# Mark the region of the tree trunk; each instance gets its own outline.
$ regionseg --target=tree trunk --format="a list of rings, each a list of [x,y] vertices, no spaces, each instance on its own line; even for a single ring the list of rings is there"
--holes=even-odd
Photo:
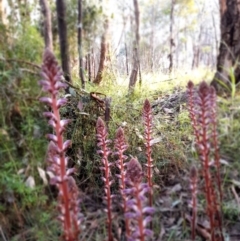
[[[139,15],[140,15],[139,11],[138,0],[133,0],[134,9],[135,21],[135,39],[133,45],[133,66],[130,77],[129,86],[129,91],[133,91],[137,80],[137,76],[139,68],[139,43],[140,39],[139,30]]]
[[[51,11],[49,7],[48,0],[40,0],[40,4],[42,13],[43,15],[44,21],[43,25],[44,31],[44,36],[45,48],[50,48],[48,49],[53,50],[52,35],[52,28],[51,15]]]
[[[79,57],[79,77],[81,80],[82,88],[85,89],[85,81],[83,69],[83,65],[82,50],[82,19],[82,0],[78,0],[78,41]]]
[[[109,26],[109,21],[107,18],[104,23],[104,32],[101,39],[101,44],[100,57],[99,66],[96,78],[94,79],[93,83],[98,84],[102,81],[102,76],[105,66],[106,57],[107,51],[107,37]]]
[[[202,31],[203,27],[201,24],[200,29],[200,30],[197,42],[195,43],[193,43],[193,54],[192,69],[197,68],[199,67],[200,53],[201,40],[202,36]]]
[[[174,12],[175,0],[171,0],[171,4],[170,21],[170,45],[169,62],[169,73],[173,72],[172,71],[173,65],[173,49],[175,45],[173,37],[173,33],[174,17]]]
[[[6,10],[6,6],[4,6],[4,1],[2,0],[0,0],[0,24],[7,25],[7,17]]]
[[[219,91],[221,84],[219,84],[219,80],[220,81],[226,84],[229,84],[229,68],[233,67],[235,75],[236,82],[240,82],[240,68],[238,62],[240,58],[240,40],[239,42],[240,36],[240,0],[220,0],[221,27],[221,40],[218,58],[217,61],[217,70],[215,74],[214,78],[211,84]]]
[[[214,30],[215,43],[216,47],[215,45],[216,49],[216,55],[218,55],[219,47],[219,42],[218,38],[216,25],[214,15],[212,12],[212,18]]]
[[[96,71],[95,56],[94,50],[92,47],[92,53],[91,51],[92,59],[92,63],[91,61],[93,73],[93,79],[97,78],[96,77]]]
[[[69,56],[68,45],[67,34],[66,15],[66,7],[65,0],[56,0],[57,15],[58,23],[58,28],[60,47],[61,59],[62,69],[64,73],[65,80],[69,82],[71,82],[71,78],[69,62]]]
[[[92,77],[91,68],[91,49],[88,54],[87,63],[88,61],[88,80],[90,83],[92,79],[91,75]]]
[[[128,62],[128,51],[126,41],[124,45],[125,45],[125,55],[126,69],[126,74],[129,75],[129,71]]]

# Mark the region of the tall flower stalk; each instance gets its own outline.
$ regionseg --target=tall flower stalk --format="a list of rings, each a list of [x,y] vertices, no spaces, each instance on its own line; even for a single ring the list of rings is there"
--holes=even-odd
[[[205,193],[207,204],[206,210],[209,218],[210,223],[211,237],[211,241],[220,241],[224,240],[222,229],[222,220],[220,207],[222,198],[221,189],[220,169],[219,158],[219,149],[217,144],[216,119],[216,98],[215,89],[207,85],[206,82],[202,82],[196,92],[194,89],[194,84],[190,81],[188,84],[188,105],[190,116],[196,139],[196,144],[197,150],[201,164],[201,172],[205,181]],[[211,169],[217,170],[217,178],[213,177]],[[217,188],[215,188],[215,182],[217,182]],[[214,161],[210,160],[214,157]]]
[[[147,98],[144,103],[143,111],[143,115],[145,131],[144,137],[145,139],[146,153],[147,159],[147,163],[145,164],[147,168],[147,181],[150,188],[149,197],[149,206],[152,207],[153,205],[153,184],[152,180],[153,176],[152,172],[153,166],[153,160],[151,156],[152,152],[151,142],[152,138],[152,119],[153,119],[151,106],[149,101]]]
[[[126,141],[124,136],[124,132],[122,128],[120,126],[116,132],[115,143],[115,148],[116,150],[115,154],[116,154],[118,159],[117,160],[116,164],[119,170],[119,174],[116,174],[119,180],[119,184],[120,192],[122,196],[123,202],[123,212],[126,213],[127,211],[127,197],[125,193],[124,194],[126,179],[126,172],[125,168],[127,163],[125,163],[127,157],[124,153],[127,149],[128,145],[127,147]],[[125,219],[125,223],[126,235],[128,238],[130,234],[129,221],[128,219]]]
[[[128,237],[128,241],[143,241],[148,240],[152,238],[153,234],[152,230],[147,228],[149,222],[151,222],[151,216],[154,212],[154,209],[146,204],[147,200],[146,194],[149,192],[150,188],[147,183],[142,183],[143,175],[142,168],[140,164],[137,159],[133,158],[128,162],[126,174],[127,183],[127,187],[124,192],[128,195],[127,207],[128,211],[125,215],[126,218],[130,219],[131,229],[130,236]]]
[[[48,49],[46,49],[43,56],[43,62],[41,74],[43,79],[40,81],[43,91],[48,92],[50,96],[40,98],[41,101],[49,105],[51,111],[43,113],[45,117],[49,118],[49,123],[53,128],[55,134],[48,134],[47,136],[50,141],[48,149],[48,158],[49,170],[53,173],[53,177],[51,179],[51,183],[56,185],[58,189],[58,207],[60,212],[59,219],[62,222],[63,236],[64,241],[76,241],[80,232],[79,206],[78,191],[75,181],[70,175],[74,172],[73,168],[67,169],[68,159],[66,156],[66,151],[72,142],[69,140],[64,141],[63,133],[70,120],[61,120],[59,109],[68,102],[65,98],[59,98],[59,91],[64,88],[66,88],[66,84],[61,81],[62,72],[53,53]]]
[[[112,203],[111,186],[112,182],[111,177],[111,173],[110,168],[112,164],[108,161],[109,154],[111,153],[109,148],[108,145],[111,141],[107,139],[108,134],[107,129],[102,119],[99,117],[97,121],[96,127],[97,133],[98,147],[100,147],[100,149],[97,153],[101,154],[102,158],[101,160],[103,165],[100,170],[103,170],[103,174],[102,180],[104,181],[105,189],[105,197],[107,205],[107,210],[106,208],[107,216],[107,221],[108,237],[108,241],[113,241],[112,226]]]

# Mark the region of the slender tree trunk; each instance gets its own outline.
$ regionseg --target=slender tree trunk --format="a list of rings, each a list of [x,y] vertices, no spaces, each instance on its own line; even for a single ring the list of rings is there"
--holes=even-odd
[[[7,21],[6,8],[4,5],[4,4],[3,0],[0,0],[0,24],[7,25]]]
[[[139,17],[140,15],[139,11],[138,0],[133,0],[134,9],[135,21],[135,39],[133,45],[133,64],[131,73],[130,77],[129,86],[129,90],[130,92],[133,91],[137,80],[137,76],[139,68],[139,43],[140,39],[139,30]]]
[[[218,90],[220,90],[220,85],[218,81],[221,81],[229,85],[229,70],[231,67],[234,68],[234,71],[236,82],[240,82],[240,68],[239,64],[240,54],[240,30],[239,32],[240,26],[240,0],[220,0],[221,29],[221,40],[218,58],[217,61],[217,70],[215,74],[214,78],[211,84]]]
[[[85,65],[84,70],[86,74],[88,71],[88,53],[85,57],[85,62],[84,63]]]
[[[200,29],[200,30],[197,42],[196,45],[194,42],[193,45],[193,54],[192,69],[197,68],[199,67],[200,51],[200,46],[198,45],[201,45],[201,41],[202,33],[203,26],[201,24]]]
[[[175,0],[171,0],[171,4],[170,21],[170,45],[169,62],[169,73],[173,72],[172,71],[173,65],[173,49],[175,45],[173,37],[173,33],[174,17],[174,12]]]
[[[155,31],[154,26],[152,23],[151,30],[150,41],[151,45],[150,56],[150,69],[152,73],[154,69],[154,35]]]
[[[85,89],[85,81],[83,69],[83,65],[82,48],[82,26],[82,0],[78,0],[78,41],[79,57],[79,77],[81,80],[82,88]]]
[[[129,70],[128,57],[128,51],[126,41],[125,43],[125,53],[126,67],[126,72],[128,76],[129,74]]]
[[[48,49],[53,50],[52,33],[52,28],[51,15],[51,11],[49,7],[48,0],[40,0],[40,4],[42,13],[43,15],[44,20],[43,24],[44,32],[44,36],[45,48],[50,48]]]
[[[96,70],[95,57],[94,49],[92,47],[92,54],[91,52],[92,56],[92,63],[93,77],[93,81],[96,77]]]
[[[104,23],[104,32],[101,39],[101,44],[100,57],[99,66],[96,78],[94,79],[93,83],[98,84],[102,81],[102,76],[105,66],[106,57],[107,53],[107,37],[109,26],[109,21],[107,18]]]
[[[71,75],[69,63],[69,56],[68,45],[67,34],[66,15],[66,7],[65,0],[56,0],[57,15],[58,23],[58,29],[60,45],[61,59],[61,63],[64,74],[66,81],[71,82]]]
[[[212,14],[212,18],[214,30],[215,43],[216,47],[215,45],[216,49],[216,53],[218,56],[219,47],[219,43],[218,38],[216,25],[215,20],[213,13]]]
[[[87,57],[88,61],[88,81],[90,82],[93,80],[91,79],[92,77],[91,62],[91,49],[90,52],[88,54],[88,59]]]
[[[139,62],[139,72],[138,70],[139,74],[139,84],[141,87],[142,83],[142,76],[141,71],[140,60]]]

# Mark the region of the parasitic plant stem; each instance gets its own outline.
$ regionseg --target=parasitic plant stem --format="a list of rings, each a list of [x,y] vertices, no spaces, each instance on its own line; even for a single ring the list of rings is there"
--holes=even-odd
[[[64,141],[63,133],[70,120],[61,120],[59,109],[68,102],[65,98],[59,98],[59,91],[67,86],[61,80],[62,73],[54,55],[48,48],[44,52],[42,69],[41,74],[43,78],[40,82],[44,91],[49,93],[49,97],[44,97],[40,98],[40,101],[44,102],[50,106],[52,112],[45,112],[43,116],[49,118],[49,124],[53,127],[55,134],[49,134],[47,135],[50,140],[48,151],[48,156],[49,170],[53,173],[53,177],[51,179],[51,183],[56,185],[59,191],[58,196],[58,207],[60,212],[59,219],[62,223],[63,231],[63,239],[66,241],[76,241],[80,232],[79,206],[78,191],[75,181],[70,175],[74,172],[74,168],[68,169],[67,168],[68,159],[65,154],[67,149],[70,145],[72,141],[68,140]]]
[[[125,138],[123,129],[120,126],[116,132],[115,143],[116,154],[118,158],[118,159],[116,164],[119,169],[119,171],[120,173],[116,175],[119,179],[119,186],[123,201],[123,212],[126,213],[127,211],[127,197],[125,193],[124,194],[126,179],[126,173],[125,168],[126,164],[125,162],[127,158],[127,156],[123,154],[127,149],[128,146],[127,146]],[[128,219],[125,219],[125,223],[126,235],[128,238],[130,234],[129,221]]]
[[[209,218],[210,223],[211,237],[211,241],[223,241],[224,239],[222,229],[222,217],[220,208],[222,199],[220,173],[219,150],[217,142],[216,119],[216,96],[215,89],[207,85],[206,82],[202,82],[197,90],[198,91],[194,91],[194,84],[190,81],[188,84],[188,104],[191,122],[194,130],[194,134],[196,138],[196,144],[197,150],[201,164],[202,169],[201,172],[205,181],[205,194],[207,203],[206,206],[206,211]],[[217,170],[217,179],[212,174],[212,169]],[[215,186],[215,182],[217,182],[217,191]],[[213,156],[214,161],[210,160]]]
[[[150,189],[147,183],[142,183],[143,175],[142,168],[140,164],[137,159],[133,158],[129,162],[127,166],[126,176],[127,180],[127,187],[124,191],[128,196],[127,206],[129,211],[125,213],[125,217],[131,220],[131,233],[129,237],[128,236],[128,241],[143,241],[148,240],[153,237],[153,231],[147,228],[149,222],[151,222],[151,215],[154,213],[155,209],[146,205],[147,201],[146,195],[150,190]]]
[[[107,221],[108,237],[108,241],[113,241],[112,226],[112,202],[111,187],[112,181],[110,180],[111,176],[111,172],[110,169],[111,163],[109,163],[108,158],[110,151],[108,147],[109,142],[111,141],[107,139],[108,132],[107,134],[107,129],[102,119],[99,117],[97,121],[96,127],[97,133],[98,147],[100,147],[100,149],[97,153],[101,154],[102,158],[101,160],[103,165],[101,168],[102,169],[104,173],[104,177],[102,177],[105,187],[105,191],[107,206],[107,211],[106,209],[107,215]]]
[[[151,142],[152,138],[152,119],[153,119],[151,106],[149,101],[147,98],[144,103],[143,112],[144,125],[145,129],[145,134],[144,136],[145,140],[146,152],[147,160],[147,164],[145,164],[147,168],[147,178],[148,184],[150,188],[149,199],[149,206],[152,207],[153,205],[153,184],[152,180],[153,176],[152,172],[153,166],[153,160],[151,156],[152,152]]]

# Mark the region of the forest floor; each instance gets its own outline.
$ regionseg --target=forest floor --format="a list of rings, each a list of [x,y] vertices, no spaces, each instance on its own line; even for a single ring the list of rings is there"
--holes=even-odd
[[[193,132],[189,118],[187,107],[186,82],[179,82],[173,78],[169,78],[157,87],[151,86],[151,90],[146,91],[146,86],[141,87],[144,91],[128,98],[115,86],[111,88],[101,87],[91,93],[98,98],[91,98],[95,103],[95,107],[91,106],[91,111],[84,107],[84,98],[80,102],[80,107],[93,117],[99,111],[98,116],[104,117],[104,112],[99,105],[98,99],[105,98],[103,93],[112,98],[111,111],[111,118],[109,122],[109,139],[114,140],[115,132],[119,126],[123,126],[129,147],[126,155],[137,157],[144,167],[145,160],[146,162],[143,135],[142,106],[145,98],[149,98],[151,102],[153,115],[153,136],[154,184],[154,206],[156,211],[153,220],[154,240],[190,240],[190,221],[191,210],[188,205],[191,199],[190,186],[190,169],[193,164],[199,168],[200,164],[195,148]],[[223,182],[224,197],[223,206],[224,233],[227,240],[240,240],[240,217],[239,198],[240,188],[239,184],[240,172],[240,166],[238,162],[240,155],[239,147],[240,143],[240,127],[238,123],[239,114],[240,98],[238,90],[233,96],[231,90],[226,90],[222,97],[218,96],[218,125],[221,160],[221,175]],[[102,198],[102,187],[98,190],[100,175],[98,167],[90,167],[83,163],[79,168],[80,174],[82,169],[86,173],[91,172],[91,176],[81,177],[80,184],[87,183],[83,198],[87,210],[94,210],[90,213],[90,218],[86,215],[88,225],[83,233],[85,240],[102,240],[102,219],[96,218],[104,215],[104,206],[100,206]],[[199,182],[199,189],[197,232],[199,240],[207,240],[209,236],[209,224],[206,212],[202,181]],[[119,226],[124,218],[119,212],[118,202],[116,201],[114,210],[117,218],[113,220],[116,240],[122,240],[122,230]],[[95,132],[85,137],[76,135],[75,139],[93,138]],[[84,130],[91,129],[88,124],[92,122],[87,121],[87,126],[78,123]],[[113,189],[114,195],[118,193],[115,185]],[[94,154],[91,159],[100,160]],[[82,160],[86,160],[90,157],[81,156]],[[100,201],[96,207],[94,204],[96,200]],[[95,145],[91,150],[96,153]],[[79,129],[75,124],[74,129]],[[83,150],[90,147],[82,147]]]
[[[110,119],[108,125],[109,139],[114,140],[116,130],[119,126],[123,127],[129,148],[126,152],[127,157],[135,156],[144,166],[145,156],[143,135],[144,129],[142,118],[143,103],[146,98],[150,99],[153,115],[153,150],[152,155],[154,162],[154,206],[156,211],[153,218],[154,241],[185,241],[190,240],[190,225],[189,220],[191,213],[189,202],[191,198],[190,187],[190,168],[193,164],[199,168],[199,162],[195,149],[193,134],[187,108],[186,87],[187,81],[194,75],[194,80],[197,84],[203,79],[210,80],[212,75],[192,73],[182,75],[168,76],[144,76],[141,88],[137,87],[133,96],[127,96],[127,88],[110,81],[98,87],[88,86],[87,92],[82,92],[80,88],[72,89],[69,105],[62,110],[62,115],[73,120],[68,128],[66,137],[74,143],[68,153],[70,157],[70,165],[76,167],[75,178],[80,189],[81,199],[81,208],[84,218],[81,236],[81,240],[98,241],[105,240],[106,236],[105,224],[106,220],[102,198],[103,189],[99,167],[100,159],[97,154],[95,124],[98,116],[104,117],[104,109],[101,102],[106,96],[112,98]],[[56,191],[48,186],[44,186],[46,164],[42,163],[45,158],[46,141],[43,136],[49,129],[40,118],[42,109],[38,105],[35,99],[37,91],[32,93],[34,100],[26,93],[30,90],[26,87],[14,97],[14,102],[21,106],[7,105],[1,100],[1,109],[12,107],[9,115],[7,110],[2,111],[2,119],[0,133],[1,140],[7,140],[6,144],[1,144],[1,157],[6,162],[2,167],[0,183],[1,187],[0,208],[0,239],[6,241],[45,240],[54,241],[59,239],[59,226],[56,220],[55,199]],[[223,96],[218,96],[218,126],[221,160],[221,172],[224,194],[222,208],[226,240],[240,240],[240,125],[240,92],[237,87],[236,92],[227,89]],[[205,201],[203,193],[199,189],[198,196],[198,207],[197,240],[207,240],[209,233],[209,224],[205,209]],[[116,240],[123,240],[122,222],[123,218],[116,199],[113,205],[114,216],[113,230]],[[11,128],[16,128],[19,121],[23,123],[19,131],[17,139],[15,133],[11,133]],[[117,194],[118,186],[116,181],[113,185],[113,193]],[[5,118],[11,118],[11,126],[6,123]],[[7,81],[5,88],[12,88]],[[14,145],[16,141],[22,145]],[[11,93],[8,98],[15,94]]]

